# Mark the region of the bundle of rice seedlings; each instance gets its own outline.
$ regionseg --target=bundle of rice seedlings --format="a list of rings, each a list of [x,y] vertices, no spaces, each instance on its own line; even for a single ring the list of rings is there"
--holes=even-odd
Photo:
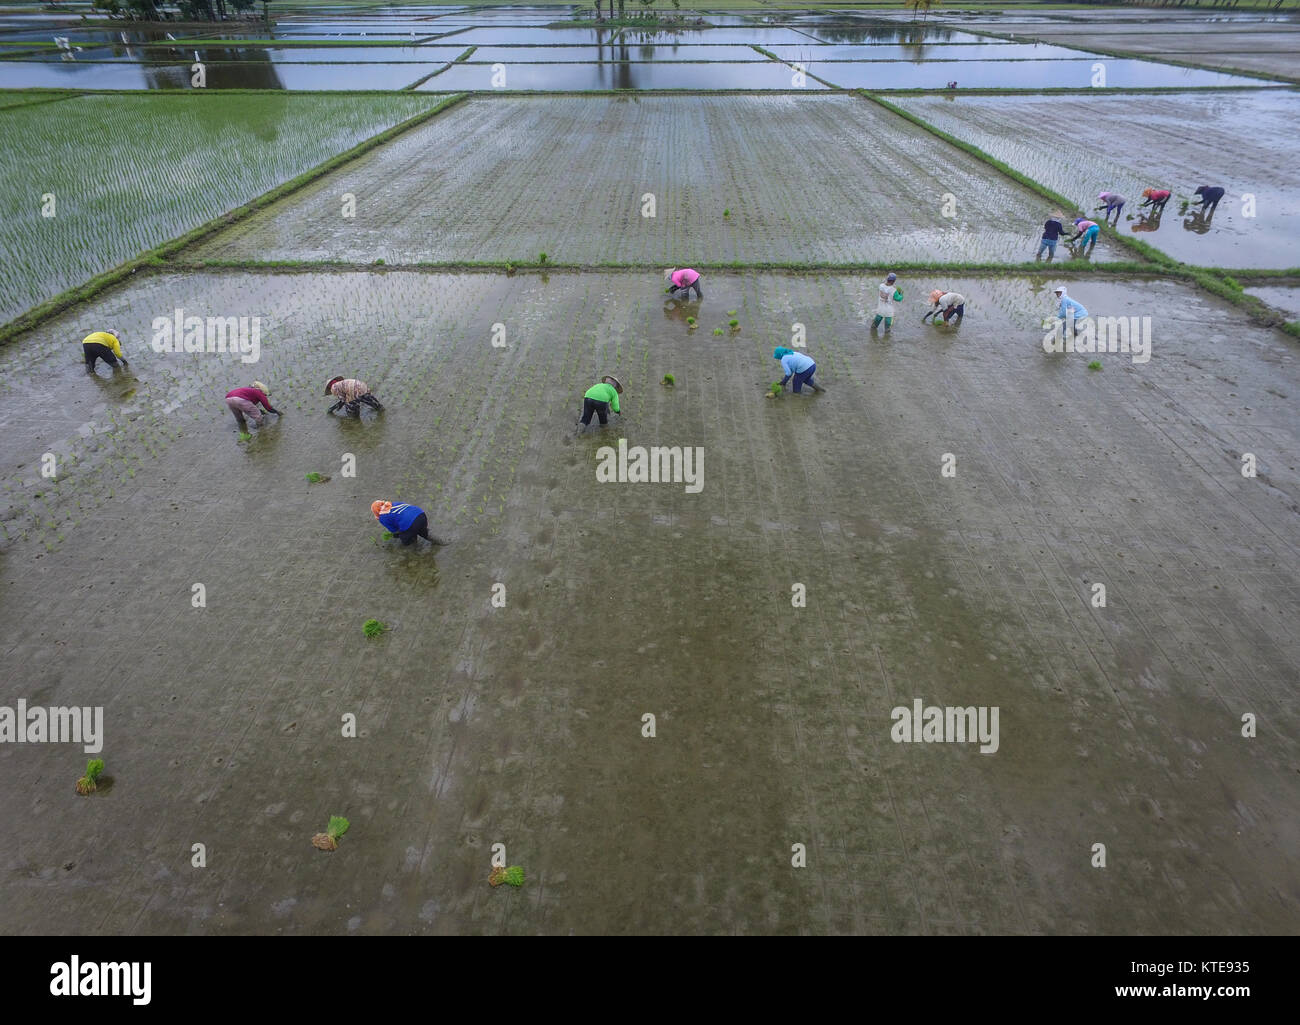
[[[320,850],[333,851],[338,848],[338,839],[347,832],[350,825],[348,819],[338,816],[330,816],[326,832],[315,834],[312,839],[313,846]]]
[[[85,775],[76,782],[76,792],[80,795],[89,795],[97,790],[97,782],[105,769],[105,762],[101,759],[91,759],[87,764]]]
[[[494,887],[505,883],[515,887],[522,887],[524,880],[524,869],[520,866],[511,866],[507,867],[495,867],[489,877],[489,884]]]

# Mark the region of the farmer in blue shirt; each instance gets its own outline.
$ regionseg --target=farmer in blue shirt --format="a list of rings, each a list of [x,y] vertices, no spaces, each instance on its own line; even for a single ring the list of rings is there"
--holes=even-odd
[[[422,537],[434,544],[443,543],[429,535],[427,516],[423,510],[411,504],[378,500],[372,503],[372,512],[381,525],[405,545],[410,545],[418,537]]]
[[[822,392],[826,390],[812,380],[817,365],[807,354],[783,347],[776,347],[772,357],[780,362],[785,375],[781,382],[782,389],[793,376],[793,392],[801,393],[802,384],[806,384],[816,392]]]
[[[1054,257],[1058,240],[1064,231],[1063,223],[1063,214],[1056,210],[1045,222],[1042,235],[1035,259],[1040,259],[1045,248],[1048,252],[1048,260]]]
[[[1072,333],[1078,334],[1078,324],[1090,315],[1083,305],[1067,296],[1065,286],[1057,286],[1054,290],[1054,295],[1059,301],[1057,317],[1067,329],[1072,329]]]
[[[1216,186],[1212,187],[1203,185],[1197,188],[1194,194],[1200,197],[1197,201],[1200,205],[1200,212],[1207,212],[1212,216],[1218,204],[1225,194],[1225,188]]]

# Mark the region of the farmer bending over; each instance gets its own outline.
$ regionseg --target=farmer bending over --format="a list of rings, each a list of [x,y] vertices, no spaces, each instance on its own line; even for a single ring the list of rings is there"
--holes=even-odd
[[[1159,189],[1145,188],[1142,193],[1144,200],[1139,209],[1150,207],[1152,213],[1157,215],[1163,211],[1165,205],[1171,197],[1171,191],[1166,189]]]
[[[1084,246],[1094,245],[1100,233],[1100,227],[1097,223],[1086,218],[1075,218],[1074,223],[1077,230],[1075,235],[1067,239],[1067,243],[1072,245],[1082,238]]]
[[[381,525],[405,545],[411,545],[417,537],[421,537],[436,545],[445,543],[429,535],[427,516],[423,510],[411,504],[377,500],[371,506],[372,512]]]
[[[664,279],[670,281],[670,286],[666,291],[683,300],[688,300],[692,288],[696,291],[697,299],[702,300],[702,290],[700,284],[700,274],[693,269],[687,268],[678,269],[673,268],[664,270]],[[679,291],[681,292],[680,298],[675,294]]]
[[[334,377],[325,385],[325,395],[334,397],[338,400],[326,413],[331,414],[345,406],[347,415],[359,415],[362,402],[380,412],[384,407],[378,401],[365,383],[359,380]]]
[[[1059,302],[1057,318],[1066,329],[1071,331],[1072,335],[1078,333],[1078,325],[1089,316],[1088,311],[1078,302],[1067,296],[1065,286],[1058,286],[1052,291]]]
[[[271,406],[265,384],[255,380],[251,387],[237,388],[227,393],[225,401],[227,406],[235,417],[240,433],[245,436],[249,433],[245,417],[249,418],[260,427],[264,416],[258,406],[263,407],[267,412],[282,416],[281,412]]]
[[[93,332],[82,341],[86,373],[94,374],[96,363],[100,358],[116,370],[119,359],[122,367],[129,367],[129,364],[121,349],[118,330]]]
[[[1194,194],[1200,197],[1199,201],[1202,213],[1212,214],[1225,193],[1225,189],[1221,187],[1200,186],[1196,189]]]
[[[1036,259],[1041,257],[1045,248],[1048,252],[1048,260],[1054,258],[1057,242],[1064,231],[1063,220],[1063,214],[1059,211],[1055,211],[1045,222],[1041,239],[1036,255]]]
[[[793,376],[793,393],[800,393],[802,385],[806,384],[815,392],[822,392],[826,391],[812,379],[816,369],[816,363],[805,353],[778,346],[773,353],[773,358],[780,362],[785,375],[780,382],[782,389]]]
[[[597,416],[602,427],[608,423],[608,414],[611,410],[621,416],[619,397],[623,391],[621,383],[611,375],[602,376],[601,382],[588,389],[584,396],[584,403],[582,416],[577,422],[580,434],[590,424],[593,414]]]
[[[964,315],[965,296],[955,292],[942,292],[936,289],[930,294],[932,308],[923,318],[923,322],[928,317],[940,315],[945,323],[952,321],[960,322]]]
[[[1114,192],[1102,191],[1098,196],[1099,201],[1105,206],[1104,220],[1108,221],[1113,210],[1116,224],[1118,225],[1119,217],[1123,207],[1127,201],[1126,197]]]

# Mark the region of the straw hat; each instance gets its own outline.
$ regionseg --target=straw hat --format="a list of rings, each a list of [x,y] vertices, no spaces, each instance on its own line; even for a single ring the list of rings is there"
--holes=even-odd
[[[623,394],[623,387],[617,378],[616,378],[611,375],[606,375],[601,378],[602,383],[608,383],[613,385],[618,394]]]
[[[345,379],[341,376],[335,376],[326,383],[324,395],[329,396],[331,393],[331,389],[334,384]]]
[[[252,387],[266,394],[269,394],[269,390],[263,382],[254,380],[252,383]]]
[[[663,271],[663,278],[665,281],[670,280],[672,275],[676,272],[676,268],[668,268]]]

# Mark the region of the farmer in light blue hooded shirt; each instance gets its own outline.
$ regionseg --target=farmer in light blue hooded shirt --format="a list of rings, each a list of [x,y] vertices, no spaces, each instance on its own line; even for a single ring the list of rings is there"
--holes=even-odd
[[[793,390],[796,394],[801,392],[802,385],[806,384],[816,392],[824,392],[826,389],[814,382],[812,378],[816,370],[816,363],[805,353],[783,347],[775,347],[772,357],[780,362],[785,375],[781,381],[782,389],[793,376]]]
[[[1078,325],[1090,315],[1083,305],[1067,295],[1065,286],[1057,286],[1053,291],[1055,296],[1059,301],[1058,318],[1067,330],[1073,326],[1073,333],[1078,333]]]

